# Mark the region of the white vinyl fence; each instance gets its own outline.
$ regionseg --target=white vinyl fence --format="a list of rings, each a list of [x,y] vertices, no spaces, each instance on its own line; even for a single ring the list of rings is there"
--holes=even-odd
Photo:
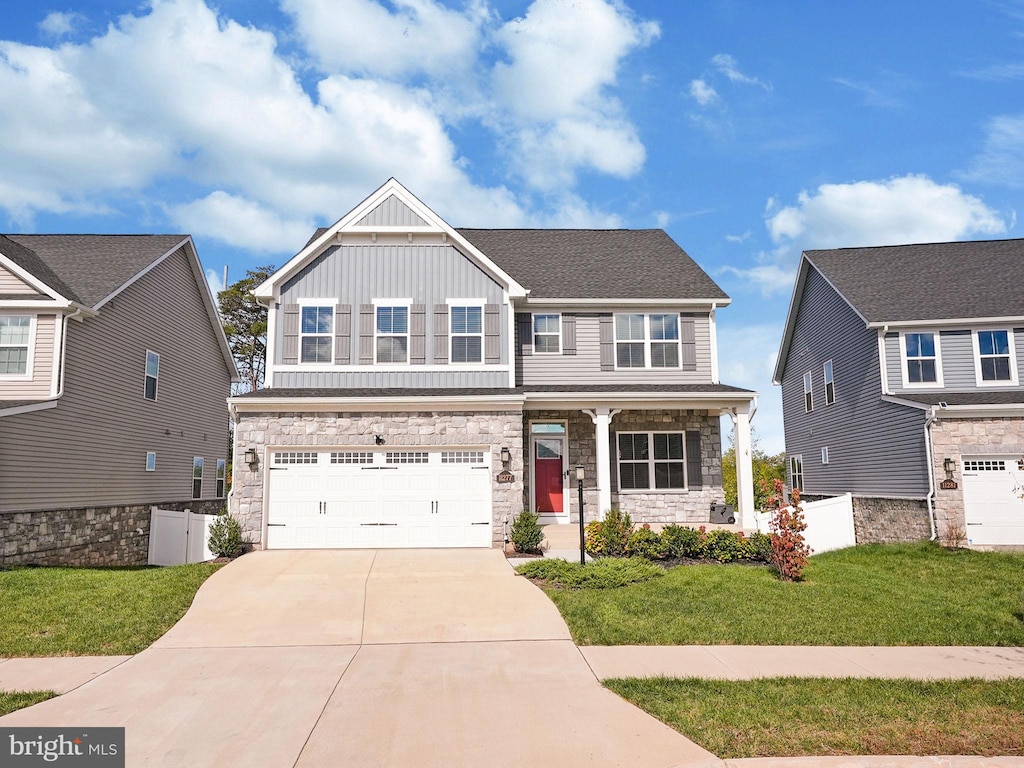
[[[815,554],[852,546],[856,544],[853,515],[852,494],[843,495],[813,502],[802,503],[801,507],[807,527],[804,533],[805,540]],[[768,534],[770,514],[766,512],[757,512],[756,517],[758,530]]]
[[[151,521],[148,564],[161,566],[176,565],[206,561],[215,558],[208,548],[209,528],[218,516],[197,514],[186,511],[160,509],[154,506],[151,510]]]

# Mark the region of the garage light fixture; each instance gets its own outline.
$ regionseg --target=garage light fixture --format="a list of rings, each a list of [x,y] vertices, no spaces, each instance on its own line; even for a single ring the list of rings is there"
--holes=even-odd
[[[956,467],[956,463],[952,458],[946,457],[943,463],[943,467],[948,479],[952,479],[953,473]]]
[[[500,458],[504,468],[507,469],[509,465],[511,460],[511,456],[510,451],[507,447],[502,447],[500,451]]]
[[[385,443],[385,439],[382,434],[379,434],[375,435],[375,444],[378,445],[384,445]]]
[[[259,462],[258,454],[256,448],[248,448],[244,454],[244,462],[249,465],[250,469],[255,470]]]

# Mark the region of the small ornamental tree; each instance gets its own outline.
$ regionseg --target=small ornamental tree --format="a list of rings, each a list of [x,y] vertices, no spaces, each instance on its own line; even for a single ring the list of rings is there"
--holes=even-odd
[[[772,500],[772,511],[769,523],[771,543],[770,561],[784,581],[800,581],[810,553],[810,549],[804,540],[803,531],[807,528],[800,505],[800,489],[792,489],[790,506],[785,505],[782,481],[777,479],[774,482],[776,493]]]

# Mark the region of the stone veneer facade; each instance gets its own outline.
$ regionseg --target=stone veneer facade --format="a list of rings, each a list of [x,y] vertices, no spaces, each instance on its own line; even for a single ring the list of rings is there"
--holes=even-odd
[[[217,499],[149,504],[0,513],[0,566],[31,565],[52,566],[61,565],[84,566],[131,566],[146,565],[148,560],[151,508],[155,506],[164,509],[190,509],[195,513],[216,514],[224,510],[227,500]]]
[[[924,540],[930,537],[930,523],[928,515],[927,502],[921,499],[903,499],[854,496],[852,500],[855,536],[857,544],[878,543],[893,543]]]
[[[957,463],[953,478],[959,487],[953,491],[936,488],[934,503],[938,536],[943,538],[951,534],[954,539],[961,534],[966,537],[967,531],[964,510],[962,469],[964,456],[993,455],[1024,456],[1024,419],[1004,417],[960,419],[945,418],[936,420],[931,427],[933,470],[937,486],[946,476],[943,464],[945,458],[951,458]]]

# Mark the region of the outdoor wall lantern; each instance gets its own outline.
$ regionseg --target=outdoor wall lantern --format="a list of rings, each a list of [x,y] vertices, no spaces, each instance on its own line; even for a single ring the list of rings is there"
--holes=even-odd
[[[506,447],[502,447],[500,451],[500,457],[503,467],[507,469],[510,463],[511,459],[511,455],[510,450]]]
[[[244,454],[244,462],[249,465],[250,469],[255,470],[259,462],[258,454],[256,448],[248,448]]]
[[[575,474],[578,485],[579,519],[580,551],[580,562],[581,566],[585,565],[585,534],[584,511],[584,499],[583,486],[585,471],[583,464],[575,466]]]
[[[385,443],[385,439],[383,435],[379,434],[378,434],[376,435],[375,436],[375,444],[378,445],[384,445]]]
[[[945,473],[946,471],[947,478],[951,479],[956,466],[956,462],[948,457],[944,459],[943,466]]]

